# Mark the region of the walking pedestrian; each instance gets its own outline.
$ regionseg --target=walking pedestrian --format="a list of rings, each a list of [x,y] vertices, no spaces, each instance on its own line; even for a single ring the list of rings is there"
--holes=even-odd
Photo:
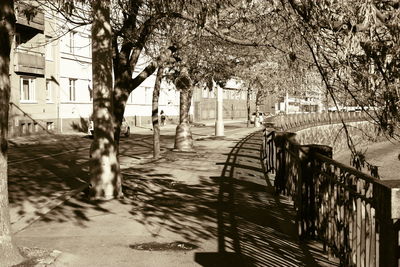
[[[166,115],[165,115],[163,110],[162,109],[160,113],[161,121],[161,126],[165,126],[166,124]]]

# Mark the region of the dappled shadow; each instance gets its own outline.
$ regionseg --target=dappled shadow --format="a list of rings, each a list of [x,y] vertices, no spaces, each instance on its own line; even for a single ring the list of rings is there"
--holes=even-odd
[[[205,178],[198,184],[190,185],[175,181],[171,175],[163,174],[152,175],[151,172],[144,178],[138,178],[144,175],[125,174],[124,193],[129,200],[132,207],[130,213],[142,224],[150,226],[157,224],[156,230],[151,233],[154,236],[159,235],[159,230],[168,231],[178,234],[182,240],[196,244],[198,244],[205,239],[209,239],[216,236],[215,222],[215,198],[216,192],[214,183]]]
[[[260,148],[261,132],[250,135],[237,144],[228,155],[221,176],[215,178],[219,180],[219,187],[217,211],[218,231],[218,252],[196,253],[195,260],[203,266],[318,266],[320,261],[316,261],[306,245],[300,242],[297,237],[296,226],[294,222],[295,216],[294,209],[287,199],[276,196],[273,187],[266,182],[260,159]]]
[[[197,142],[196,153],[172,152],[173,136],[162,136],[162,144],[165,151],[163,160],[151,163],[138,161],[134,164],[127,162],[122,170],[124,178],[123,187],[125,199],[106,202],[87,201],[84,193],[72,198],[43,217],[38,229],[44,229],[48,223],[52,223],[52,228],[72,232],[76,235],[85,235],[100,225],[104,231],[110,230],[120,232],[121,236],[131,235],[122,241],[128,247],[136,242],[130,236],[141,234],[148,242],[163,241],[165,245],[174,242],[192,245],[198,251],[192,259],[203,266],[313,266],[318,265],[305,245],[297,240],[293,208],[287,199],[278,197],[274,194],[272,186],[266,183],[260,160],[260,134],[249,136],[236,144],[229,153],[227,146],[233,142],[224,140],[212,141],[206,140]],[[132,160],[135,156],[139,159],[151,154],[151,135],[137,135],[132,138],[121,139],[121,157]],[[63,159],[63,165],[52,159],[47,160],[48,165],[56,165],[55,176],[63,176],[65,171],[74,164],[78,164],[80,158],[87,158],[88,150],[82,150],[82,154],[73,154]],[[56,190],[56,183],[35,182],[38,184],[26,184],[27,189],[13,187],[14,203],[28,195],[30,186],[34,188],[33,194],[40,195],[39,188],[45,190]],[[26,171],[16,179],[29,176]],[[37,170],[50,168],[37,166]],[[25,192],[18,195],[17,190]]]
[[[89,140],[80,137],[76,137],[69,140],[65,140],[55,143],[35,145],[15,146],[11,147],[9,151],[8,185],[11,219],[13,224],[27,214],[35,214],[38,210],[46,205],[51,201],[74,189],[81,187],[87,182],[87,160],[88,156]],[[46,136],[41,137],[46,139]]]
[[[88,170],[89,150],[91,140],[83,136],[78,136],[74,135],[68,136],[47,135],[35,138],[44,139],[30,144],[15,144],[9,148],[9,156],[8,185],[11,219],[13,224],[22,219],[25,215],[31,222],[31,219],[42,212],[41,209],[57,199],[70,192],[86,185],[89,180]],[[151,140],[151,135],[144,136],[140,135],[133,135],[129,138],[123,138],[121,144],[122,158],[131,159],[144,157],[151,154],[152,146],[149,145],[147,140]],[[69,206],[68,209],[74,209],[74,213],[62,212],[57,215],[55,221],[63,221],[74,219],[81,221],[84,216],[86,206],[78,207]],[[47,218],[48,222],[53,219]]]
[[[153,134],[144,134],[138,135],[134,134],[133,138],[122,138],[120,141],[120,149],[119,151],[120,157],[141,157],[145,156],[152,155],[153,149]],[[173,145],[174,136],[169,136],[162,135],[160,138],[161,144],[161,148],[162,152],[166,151],[167,149],[171,149]]]
[[[69,221],[82,228],[88,228],[102,216],[112,215],[116,222],[123,218],[130,228],[137,229],[138,225],[143,226],[145,230],[144,234],[154,238],[165,236],[176,236],[176,240],[192,244],[199,248],[205,239],[213,239],[217,236],[216,223],[216,207],[218,186],[217,182],[206,177],[200,177],[200,183],[188,184],[178,181],[172,174],[164,173],[149,166],[127,168],[123,170],[124,180],[123,185],[124,199],[110,202],[97,202],[89,201],[82,195],[73,198],[43,217],[44,223]]]

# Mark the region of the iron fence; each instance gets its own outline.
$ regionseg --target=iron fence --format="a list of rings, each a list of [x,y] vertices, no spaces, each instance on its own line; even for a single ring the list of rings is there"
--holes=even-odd
[[[296,213],[296,222],[300,237],[321,240],[329,257],[339,258],[341,266],[400,266],[399,258],[400,202],[400,180],[392,181],[378,180],[353,168],[332,160],[332,149],[326,146],[316,145],[299,145],[295,139],[295,134],[285,132],[265,131],[262,149],[262,157],[265,169],[269,175],[274,176],[274,185],[277,192],[288,196],[292,199]]]

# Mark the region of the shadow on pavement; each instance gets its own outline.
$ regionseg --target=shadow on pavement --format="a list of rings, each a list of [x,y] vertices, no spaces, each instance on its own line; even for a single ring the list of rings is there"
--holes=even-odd
[[[151,154],[151,135],[134,136],[121,141],[121,157],[125,159],[123,190],[125,198],[102,203],[87,201],[83,195],[76,196],[44,216],[30,231],[43,237],[43,231],[49,236],[57,236],[53,239],[47,238],[44,242],[50,246],[61,250],[70,241],[70,249],[76,247],[75,239],[58,239],[60,229],[68,235],[79,236],[84,243],[103,239],[102,233],[112,232],[118,242],[114,249],[127,249],[135,253],[132,248],[140,246],[140,240],[150,244],[154,241],[166,244],[185,244],[189,247],[197,248],[193,258],[188,259],[204,266],[317,266],[319,262],[305,244],[298,241],[295,229],[293,208],[287,200],[276,196],[271,185],[266,183],[260,159],[261,132],[246,137],[236,144],[230,152],[226,147],[233,142],[221,140],[216,141],[206,140],[197,142],[197,149],[195,153],[176,153],[167,150],[163,161],[142,164],[137,162],[131,165],[130,160]],[[65,158],[53,173],[58,175],[77,163],[81,158],[69,155],[72,159]],[[14,202],[27,196],[31,193],[16,182],[13,189]],[[44,180],[34,185],[24,184],[35,188],[33,194],[40,195],[39,189],[53,190],[57,183],[50,184]],[[166,150],[174,140],[167,136],[162,141]],[[20,233],[20,238],[32,239],[32,235],[28,231]],[[18,169],[15,178],[29,177],[28,171],[18,177]],[[223,161],[222,168],[214,163]],[[87,156],[87,151],[82,151],[82,158]],[[18,195],[14,195],[20,190],[25,190]],[[223,157],[223,152],[229,152]]]
[[[14,145],[9,148],[8,187],[11,219],[13,223],[28,215],[40,215],[40,209],[44,207],[56,199],[75,189],[82,187],[89,181],[88,167],[89,151],[91,140],[89,137],[76,136],[41,136],[36,144],[34,141],[35,137],[30,138],[31,144]],[[121,158],[126,160],[139,159],[152,154],[152,135],[132,135],[132,138],[122,138],[121,143]],[[84,218],[82,209],[77,208],[75,216],[80,220]],[[56,220],[64,221],[70,218],[70,214],[65,218],[60,217]],[[52,141],[40,140],[40,138],[55,139]],[[162,137],[165,142],[172,137]]]
[[[222,171],[221,177],[216,177],[219,181],[219,187],[217,211],[218,231],[218,252],[214,253],[208,252],[204,253],[200,252],[195,254],[195,261],[203,266],[210,267],[217,266],[319,266],[324,259],[319,258],[317,262],[306,244],[299,242],[294,221],[295,215],[292,205],[284,198],[280,198],[274,194],[274,188],[265,182],[265,178],[260,159],[261,132],[257,132],[248,136],[237,144],[228,155]]]
[[[13,224],[26,214],[37,213],[39,209],[47,205],[50,201],[62,196],[67,192],[80,187],[85,184],[87,179],[86,162],[87,153],[85,149],[89,146],[89,142],[86,138],[77,137],[73,139],[50,144],[16,146],[9,148],[8,187],[11,219]]]

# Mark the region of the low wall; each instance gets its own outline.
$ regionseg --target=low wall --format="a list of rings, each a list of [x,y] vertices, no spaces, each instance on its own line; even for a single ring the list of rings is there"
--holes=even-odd
[[[308,144],[318,144],[331,146],[333,149],[333,153],[337,153],[339,152],[348,150],[347,136],[344,127],[342,123],[338,123],[336,124],[332,124],[316,126],[296,131],[296,139],[299,143],[303,145]],[[366,121],[359,122],[352,122],[346,123],[347,129],[353,143],[357,149],[369,144],[377,141],[378,134],[376,125],[370,122]]]
[[[343,121],[346,125],[348,133],[357,150],[361,147],[377,141],[378,137],[378,133],[377,126],[373,123],[368,121],[369,117],[362,112],[325,112],[323,113],[313,113],[295,114],[271,117],[267,119],[267,123],[270,123],[276,130],[296,133],[296,141],[302,145],[313,144],[327,145],[333,148],[333,153],[337,153],[343,151],[348,151],[348,138],[343,123]]]
[[[270,122],[272,122],[276,128],[278,128],[282,131],[295,131],[315,126],[330,124],[334,124],[344,122],[352,122],[365,121],[369,119],[369,118],[365,113],[361,112],[333,112],[335,113],[327,112],[321,113],[310,113],[294,114],[275,116],[270,118]]]

